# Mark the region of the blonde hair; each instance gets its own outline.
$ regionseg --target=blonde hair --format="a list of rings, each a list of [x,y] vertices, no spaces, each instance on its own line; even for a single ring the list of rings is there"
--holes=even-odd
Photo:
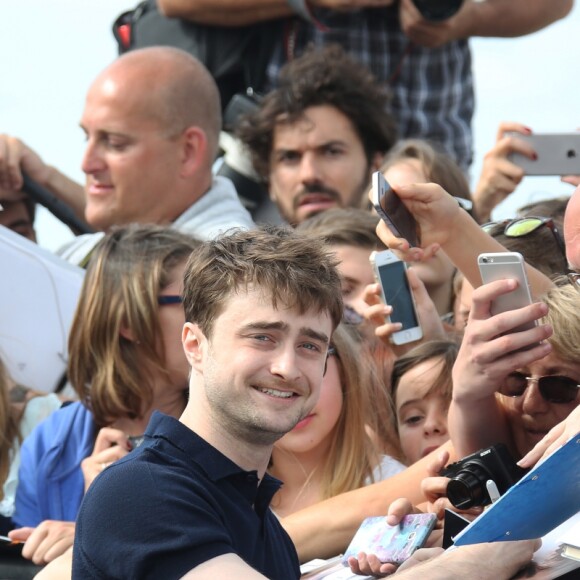
[[[151,405],[153,393],[150,377],[151,366],[143,365],[144,361],[164,372],[165,360],[159,345],[160,330],[157,313],[159,292],[171,282],[171,272],[178,264],[185,263],[191,252],[201,244],[189,236],[172,229],[155,226],[133,226],[115,229],[100,242],[93,253],[89,264],[69,336],[69,379],[80,399],[92,412],[97,425],[104,426],[121,417],[139,418],[143,411]],[[123,336],[124,330],[132,334],[132,339]]]
[[[551,288],[542,299],[548,306],[549,311],[542,321],[553,326],[553,334],[548,340],[551,344],[555,352],[560,358],[580,364],[580,292],[576,285],[568,284],[565,277],[556,282],[566,281],[563,285]]]
[[[338,369],[343,398],[341,412],[332,432],[332,442],[322,464],[316,468],[321,475],[320,501],[360,487],[373,480],[373,471],[380,463],[380,450],[367,431],[372,406],[371,395],[375,386],[369,383],[379,375],[365,372],[366,366],[361,358],[361,348],[345,324],[340,324],[333,334],[331,342],[336,351]],[[303,488],[305,488],[314,472],[310,472]],[[276,508],[275,498],[272,506]]]

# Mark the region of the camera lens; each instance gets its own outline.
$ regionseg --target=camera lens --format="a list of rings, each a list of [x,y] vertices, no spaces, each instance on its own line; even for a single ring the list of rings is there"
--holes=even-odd
[[[457,475],[450,480],[447,487],[447,496],[453,505],[460,509],[467,509],[477,506],[483,506],[489,504],[490,502],[486,487],[486,482],[490,477],[489,472],[481,466],[473,463],[465,465],[463,469],[457,473]]]

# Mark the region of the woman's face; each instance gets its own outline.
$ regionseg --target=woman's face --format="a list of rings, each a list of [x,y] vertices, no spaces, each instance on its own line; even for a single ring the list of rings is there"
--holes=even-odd
[[[449,439],[447,428],[447,415],[450,401],[439,390],[431,391],[433,385],[439,376],[443,362],[439,357],[423,362],[412,368],[401,377],[396,391],[395,401],[398,429],[402,449],[409,465],[414,463],[444,443]]]
[[[580,402],[580,389],[574,401],[570,403],[551,403],[545,400],[540,393],[537,381],[529,382],[527,388],[520,397],[509,397],[501,395],[497,395],[506,412],[515,446],[519,454],[523,457],[539,441],[545,436],[550,429],[563,420],[573,411]],[[549,375],[562,375],[573,379],[576,383],[580,384],[580,363],[573,363],[565,360],[552,353],[544,358],[518,370],[526,376],[536,378]]]
[[[169,382],[179,388],[187,388],[190,368],[182,347],[181,336],[185,320],[183,305],[179,303],[175,304],[159,305],[159,322],[161,333],[161,346],[165,360],[165,367],[169,374]],[[159,292],[159,296],[183,296],[183,278],[186,261],[174,268],[170,275],[170,283]]]
[[[327,451],[335,434],[336,427],[343,407],[343,394],[337,356],[331,355],[328,359],[326,372],[323,378],[319,400],[309,415],[302,420],[288,433],[281,438],[275,445],[276,450],[288,452],[294,455],[300,455],[312,453],[319,454]]]
[[[341,286],[343,302],[362,315],[368,306],[364,300],[364,292],[367,285],[376,283],[371,264],[369,258],[372,250],[360,247],[344,245],[336,245],[332,247],[339,261],[338,269],[341,280]]]

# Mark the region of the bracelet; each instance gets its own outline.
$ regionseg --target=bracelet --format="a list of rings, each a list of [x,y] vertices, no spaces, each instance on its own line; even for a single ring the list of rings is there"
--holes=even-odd
[[[307,0],[287,0],[288,4],[293,11],[295,13],[304,19],[310,22],[315,23],[317,22],[313,17],[311,13],[307,4]]]

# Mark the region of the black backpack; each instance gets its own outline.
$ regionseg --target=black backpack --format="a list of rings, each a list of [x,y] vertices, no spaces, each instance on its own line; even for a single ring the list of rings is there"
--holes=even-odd
[[[177,18],[167,18],[158,11],[156,0],[144,0],[133,10],[121,14],[113,24],[113,33],[117,41],[120,54],[133,49],[161,45],[177,47],[189,52],[203,62],[216,81],[220,92],[222,109],[226,108],[234,94],[245,93],[249,87],[258,93],[263,92],[266,80],[266,68],[277,40],[282,38],[285,19],[272,20],[242,27],[225,27],[204,25]]]

